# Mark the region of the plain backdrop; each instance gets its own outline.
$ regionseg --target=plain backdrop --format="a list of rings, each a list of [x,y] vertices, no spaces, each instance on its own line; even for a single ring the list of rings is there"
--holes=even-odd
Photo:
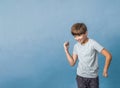
[[[70,32],[70,29],[73,24],[79,22],[84,22],[87,26],[89,35],[89,39],[90,38],[94,39],[102,45],[112,53],[113,59],[109,71],[109,77],[105,79],[102,75],[102,72],[104,64],[105,58],[99,53],[99,70],[100,88],[120,88],[119,82],[120,82],[119,76],[120,72],[119,66],[120,60],[119,56],[120,50],[120,9],[119,0],[0,0],[0,88],[77,88],[76,79],[76,71],[77,63],[74,67],[70,67],[65,55],[63,47],[63,43],[66,41],[70,41],[70,46],[69,50],[72,55],[73,46],[76,42]]]

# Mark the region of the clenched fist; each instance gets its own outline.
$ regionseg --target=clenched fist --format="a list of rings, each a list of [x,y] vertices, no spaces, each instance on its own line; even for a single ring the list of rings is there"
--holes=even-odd
[[[69,42],[65,42],[64,45],[64,50],[67,51],[68,51],[69,46]]]

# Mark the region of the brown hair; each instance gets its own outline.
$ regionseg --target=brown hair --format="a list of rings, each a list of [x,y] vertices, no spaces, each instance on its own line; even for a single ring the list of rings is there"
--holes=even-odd
[[[73,26],[71,28],[71,33],[73,36],[78,35],[80,36],[81,34],[85,34],[87,30],[87,28],[85,24],[83,23],[77,23],[73,24]]]

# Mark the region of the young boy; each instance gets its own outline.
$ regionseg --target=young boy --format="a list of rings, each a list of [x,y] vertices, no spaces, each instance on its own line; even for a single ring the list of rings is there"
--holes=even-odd
[[[87,37],[87,28],[85,24],[83,23],[77,23],[73,25],[71,29],[71,32],[74,37],[74,38],[77,42],[74,46],[73,53],[71,56],[68,49],[69,49],[69,42],[65,42],[64,45],[64,49],[68,60],[71,66],[74,66],[78,58],[79,61],[77,69],[77,77],[76,77],[78,88],[99,88],[99,84],[98,71],[98,60],[97,53],[101,53],[104,57],[105,55],[105,63],[103,71],[103,75],[104,77],[108,77],[108,70],[112,57],[109,51],[108,51],[102,46],[97,42],[94,40]]]

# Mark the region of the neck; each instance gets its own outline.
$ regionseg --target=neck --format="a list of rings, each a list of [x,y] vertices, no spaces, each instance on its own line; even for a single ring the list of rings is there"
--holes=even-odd
[[[83,43],[80,43],[83,45],[87,43],[89,39],[88,40],[88,36]]]

